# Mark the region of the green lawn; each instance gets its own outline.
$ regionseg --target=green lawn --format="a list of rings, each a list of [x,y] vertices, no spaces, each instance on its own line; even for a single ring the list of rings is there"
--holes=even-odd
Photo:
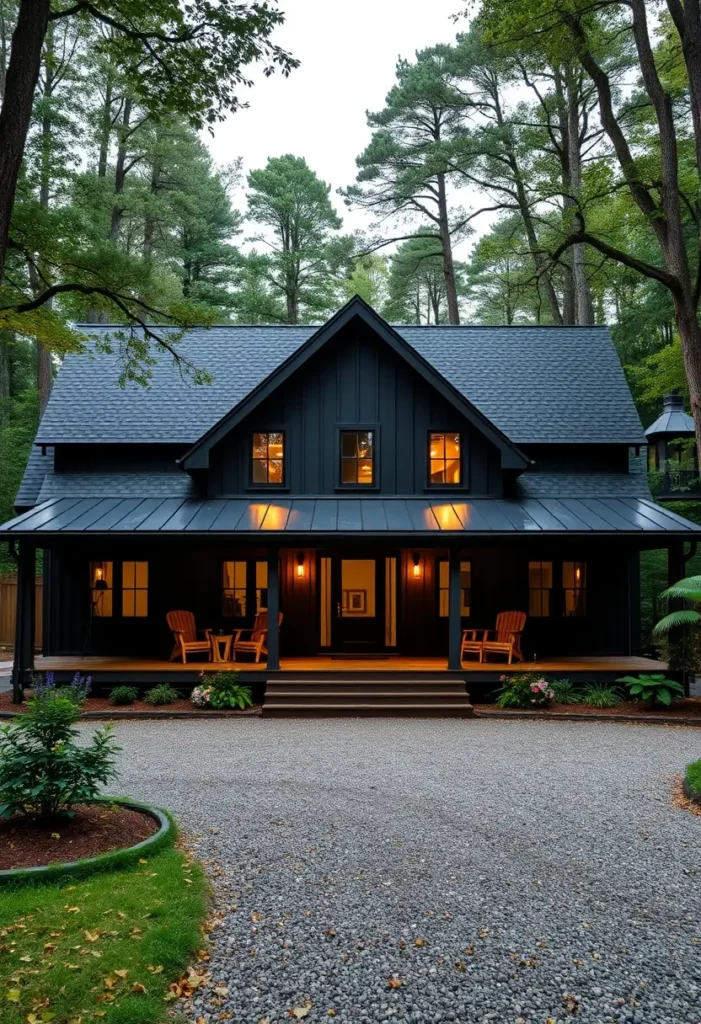
[[[207,885],[201,869],[173,848],[146,858],[132,868],[95,875],[85,880],[0,890],[0,1021],[4,1024],[98,1024],[154,1024],[164,1019],[169,1004],[164,1000],[170,982],[175,981],[203,943],[201,927],[206,911]]]

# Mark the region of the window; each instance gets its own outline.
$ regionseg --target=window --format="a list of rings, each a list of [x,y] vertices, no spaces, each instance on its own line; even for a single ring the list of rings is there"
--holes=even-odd
[[[127,617],[146,617],[148,613],[148,561],[124,561],[122,565],[122,616]]]
[[[553,564],[549,561],[529,562],[528,572],[529,592],[529,616],[534,617],[551,617],[552,610]]]
[[[284,485],[284,436],[282,432],[265,432],[263,433],[254,433],[252,440],[252,484],[275,485]]]
[[[247,608],[247,593],[246,589],[247,575],[247,563],[243,561],[225,561],[223,565],[222,586],[222,616],[228,618],[238,618],[246,616]]]
[[[366,430],[356,431],[349,431],[343,430],[341,434],[341,484],[346,485],[372,486],[374,482],[374,432]]]
[[[92,614],[96,617],[112,617],[113,613],[113,563],[109,561],[92,561],[89,567],[89,575],[92,605]]]
[[[267,609],[268,601],[268,563],[265,561],[257,561],[255,567],[256,591],[256,614],[262,610]]]
[[[461,617],[469,617],[471,613],[471,561],[461,561],[460,565],[461,587]],[[445,618],[449,616],[449,563],[446,559],[439,562],[439,617]]]
[[[587,567],[585,562],[563,562],[562,571],[564,602],[563,614],[567,617],[581,617],[587,614],[586,588],[587,584]]]
[[[461,441],[459,433],[446,433],[430,432],[429,437],[429,481],[431,485],[459,485],[461,481]]]

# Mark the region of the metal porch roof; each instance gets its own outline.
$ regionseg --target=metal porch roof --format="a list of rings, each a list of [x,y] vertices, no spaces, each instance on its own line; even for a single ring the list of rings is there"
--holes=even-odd
[[[701,527],[644,498],[623,497],[549,498],[513,500],[486,498],[459,500],[432,498],[364,498],[197,499],[146,497],[59,497],[48,501],[0,526],[0,534],[6,539],[23,536],[64,536],[90,534],[165,536],[181,533],[193,535],[280,535],[286,537],[305,535],[414,535],[435,536],[440,533],[486,535],[542,534],[631,535],[660,534],[692,537],[701,532]]]

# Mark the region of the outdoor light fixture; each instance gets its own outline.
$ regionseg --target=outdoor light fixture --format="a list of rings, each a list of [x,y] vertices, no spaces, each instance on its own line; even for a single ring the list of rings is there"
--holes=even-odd
[[[305,574],[304,555],[301,551],[297,556],[297,562],[296,573],[298,578],[303,578]]]
[[[421,567],[420,556],[418,553],[414,553],[412,557],[413,559],[413,577],[417,579],[421,577]]]

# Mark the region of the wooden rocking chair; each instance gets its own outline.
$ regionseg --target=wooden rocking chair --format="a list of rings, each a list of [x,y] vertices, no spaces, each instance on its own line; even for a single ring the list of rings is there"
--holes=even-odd
[[[268,613],[266,609],[258,613],[252,629],[240,629],[235,632],[232,644],[232,660],[235,661],[237,653],[250,653],[255,655],[255,663],[259,662],[263,653],[267,656]],[[279,613],[278,620],[278,625],[282,622],[283,613]],[[241,639],[246,634],[250,634],[249,638]]]
[[[182,662],[186,663],[188,654],[195,653],[207,653],[210,661],[212,651],[210,637],[212,630],[208,629],[203,630],[204,640],[197,640],[196,622],[194,614],[189,611],[178,610],[167,613],[166,618],[167,623],[173,634],[175,645],[170,660],[175,660],[178,656],[182,656]]]
[[[518,611],[507,611],[497,614],[495,631],[489,630],[485,631],[482,643],[482,650],[480,661],[485,660],[485,654],[492,653],[506,654],[510,665],[515,658],[518,662],[523,661],[523,656],[521,648],[521,636],[527,620],[526,613]]]

